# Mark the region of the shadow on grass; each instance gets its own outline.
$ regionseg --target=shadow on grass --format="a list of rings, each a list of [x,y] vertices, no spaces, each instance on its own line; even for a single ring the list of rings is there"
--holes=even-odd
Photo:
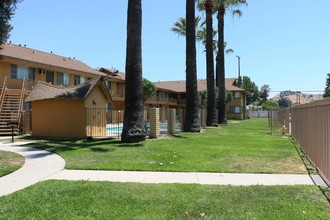
[[[330,203],[330,185],[328,185],[321,175],[318,173],[317,169],[313,164],[313,163],[307,155],[306,153],[299,145],[292,136],[290,139],[291,142],[294,146],[300,158],[305,166],[306,170],[307,170],[309,175],[320,175],[320,176],[327,185],[328,186],[323,186],[319,185],[318,187],[329,203]]]
[[[118,147],[141,147],[145,146],[143,144],[143,142],[135,143],[124,143],[119,140],[115,140],[111,143],[114,145]]]
[[[169,135],[170,137],[182,139],[187,139],[188,137],[183,136],[179,134],[173,134]]]
[[[61,152],[85,149],[90,150],[94,152],[115,152],[116,148],[125,147],[144,147],[143,143],[134,143],[130,144],[122,143],[120,140],[111,138],[93,139],[75,139],[55,138],[51,138],[29,137],[19,138],[25,141],[35,141],[31,143],[24,146],[45,150],[53,153],[60,154]]]

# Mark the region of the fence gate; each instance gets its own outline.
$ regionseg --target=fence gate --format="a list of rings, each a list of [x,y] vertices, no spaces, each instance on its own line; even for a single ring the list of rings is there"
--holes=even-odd
[[[122,110],[112,110],[92,108],[86,108],[86,133],[87,137],[111,137],[118,138],[121,136],[123,124],[124,111]]]

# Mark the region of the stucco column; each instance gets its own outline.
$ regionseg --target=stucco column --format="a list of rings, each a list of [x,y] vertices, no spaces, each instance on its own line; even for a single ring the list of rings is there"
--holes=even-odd
[[[206,126],[206,109],[200,109],[200,123],[201,127],[205,128]]]
[[[176,117],[176,109],[169,109],[168,127],[168,134],[173,134],[175,133]]]
[[[149,137],[152,138],[156,138],[158,137],[160,133],[159,126],[159,108],[153,108],[149,109],[149,117],[150,129],[150,133]]]
[[[182,109],[177,109],[178,114],[179,118],[179,121],[181,125],[180,129],[182,130],[180,131],[183,131],[184,121],[184,110]]]

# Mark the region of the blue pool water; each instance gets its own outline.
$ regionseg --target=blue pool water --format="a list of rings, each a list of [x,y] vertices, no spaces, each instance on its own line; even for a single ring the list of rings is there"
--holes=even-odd
[[[116,125],[112,124],[111,127],[106,128],[107,131],[110,132],[122,132],[123,126],[121,125],[117,126],[119,125]],[[167,129],[167,123],[160,123],[160,129]]]
[[[119,132],[117,131],[122,132],[123,127],[121,126],[117,127],[119,126],[114,126],[116,127],[108,127],[106,130],[110,132]]]

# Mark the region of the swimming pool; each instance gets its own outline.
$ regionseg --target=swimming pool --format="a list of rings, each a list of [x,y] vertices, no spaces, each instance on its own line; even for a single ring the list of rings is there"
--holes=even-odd
[[[119,124],[107,124],[107,129],[106,127],[107,132],[119,132],[121,133],[123,128],[123,124],[121,123]],[[160,123],[159,126],[160,129],[163,130],[167,130],[168,126],[167,123]]]

